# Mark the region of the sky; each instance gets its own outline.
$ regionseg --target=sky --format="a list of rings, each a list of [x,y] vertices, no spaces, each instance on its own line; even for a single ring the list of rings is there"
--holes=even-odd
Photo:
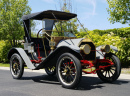
[[[114,24],[110,24],[110,21],[108,21],[109,15],[106,8],[108,8],[109,7],[106,1],[107,0],[71,0],[72,4],[72,11],[70,12],[75,13],[76,13],[78,18],[83,25],[84,23],[84,27],[87,28],[89,29],[87,30],[91,30],[98,29],[103,30],[116,28],[120,28],[129,27],[129,25],[127,24],[116,23]],[[49,10],[56,10],[60,11],[60,5],[59,1],[61,0],[29,0],[29,3],[28,4],[32,9],[31,13],[40,12],[40,11]]]

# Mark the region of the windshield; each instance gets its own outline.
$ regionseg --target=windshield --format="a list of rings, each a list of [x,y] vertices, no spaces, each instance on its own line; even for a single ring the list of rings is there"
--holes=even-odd
[[[76,37],[73,33],[69,32],[64,32],[64,36],[67,37]]]
[[[70,21],[55,21],[54,26],[53,24],[53,28],[51,36],[58,36],[71,37],[77,37],[73,34],[75,33],[74,30],[75,32],[74,27],[71,23],[72,20],[68,20]]]
[[[51,35],[52,36],[53,36],[66,37],[76,37],[73,33],[69,32],[61,32],[53,31]]]

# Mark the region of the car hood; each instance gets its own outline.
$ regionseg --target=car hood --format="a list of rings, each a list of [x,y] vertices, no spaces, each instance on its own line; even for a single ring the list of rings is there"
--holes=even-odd
[[[65,46],[69,47],[74,50],[78,52],[79,54],[80,52],[79,43],[85,38],[80,38],[78,39],[73,39],[61,40],[57,45],[57,47]]]
[[[62,40],[58,43],[57,47],[63,46],[67,45],[67,46],[71,45],[76,46],[78,47],[79,43],[85,38],[80,38],[78,39],[72,39]]]

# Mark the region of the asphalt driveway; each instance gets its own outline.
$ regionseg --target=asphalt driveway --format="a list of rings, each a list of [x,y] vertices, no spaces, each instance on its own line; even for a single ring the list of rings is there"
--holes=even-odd
[[[23,77],[19,80],[14,80],[11,75],[9,69],[10,68],[4,68],[0,67],[0,96],[129,96],[130,94],[130,75],[122,74],[118,80],[110,84],[111,83],[105,83],[100,80],[96,75],[83,75],[80,85],[77,88],[73,89],[68,89],[62,88],[62,87],[58,81],[56,76],[51,76],[53,77],[48,76],[44,71],[44,70],[37,71],[25,70]]]

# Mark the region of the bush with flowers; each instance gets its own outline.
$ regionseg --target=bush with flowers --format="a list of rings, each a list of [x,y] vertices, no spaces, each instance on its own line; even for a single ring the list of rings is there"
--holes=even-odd
[[[83,38],[81,37],[88,38],[89,38],[95,43],[96,47],[100,45],[104,45],[107,44],[112,45],[118,48],[118,52],[116,53],[115,53],[119,58],[121,60],[123,68],[124,67],[129,67],[130,65],[130,32],[129,28],[130,30],[129,26],[128,28],[112,29],[114,30],[110,29],[105,31],[106,30],[96,30],[85,32],[80,32],[77,34],[75,35],[79,38]]]

